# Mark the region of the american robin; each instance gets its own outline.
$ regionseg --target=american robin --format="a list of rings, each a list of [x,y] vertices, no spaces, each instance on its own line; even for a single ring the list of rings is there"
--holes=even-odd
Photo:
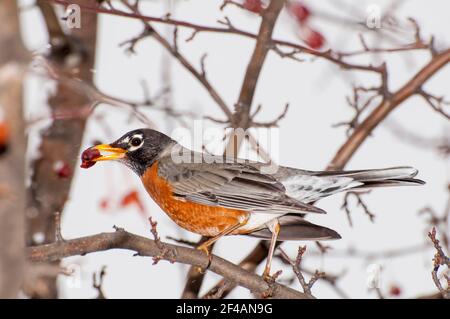
[[[246,235],[271,240],[264,275],[265,279],[270,277],[270,267],[277,240],[324,240],[341,238],[337,232],[331,229],[310,223],[304,219],[305,213],[325,214],[323,210],[310,204],[319,199],[342,191],[363,189],[384,186],[417,185],[425,182],[414,178],[419,171],[411,167],[399,167],[380,169],[345,171],[310,171],[280,166],[274,174],[263,173],[262,168],[267,164],[222,156],[215,156],[196,152],[186,149],[166,135],[151,129],[138,129],[127,133],[113,143],[97,145],[86,150],[82,156],[82,167],[90,167],[98,161],[118,160],[133,170],[140,178],[148,193],[176,224],[187,230],[210,238],[198,247],[209,255],[209,246],[224,235]]]

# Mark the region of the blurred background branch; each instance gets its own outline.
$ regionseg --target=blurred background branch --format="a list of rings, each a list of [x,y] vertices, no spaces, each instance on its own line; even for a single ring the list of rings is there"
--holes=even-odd
[[[26,147],[24,118],[23,117],[23,82],[29,57],[21,41],[19,15],[17,4],[15,0],[0,1],[0,20],[3,24],[0,36],[0,120],[2,135],[2,142],[0,154],[0,174],[1,178],[0,185],[0,298],[12,298],[17,296],[24,279],[25,261],[24,254],[25,240],[25,227],[24,223],[25,213],[25,204],[23,200],[25,196],[25,151]]]

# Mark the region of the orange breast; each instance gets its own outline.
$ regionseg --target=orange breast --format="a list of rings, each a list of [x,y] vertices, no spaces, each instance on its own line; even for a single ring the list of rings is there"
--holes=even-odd
[[[248,217],[249,213],[245,211],[229,209],[219,207],[215,207],[199,204],[177,199],[172,196],[172,189],[169,183],[158,175],[158,163],[156,162],[142,175],[141,179],[147,191],[155,202],[164,210],[171,219],[181,227],[192,232],[206,236],[214,236],[226,228],[234,225]]]

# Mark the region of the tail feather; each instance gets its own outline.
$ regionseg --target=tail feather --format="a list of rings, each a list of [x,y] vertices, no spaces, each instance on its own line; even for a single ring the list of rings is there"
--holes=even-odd
[[[365,189],[377,187],[392,186],[423,185],[424,181],[414,178],[418,173],[417,169],[410,167],[392,167],[393,168],[345,171],[296,171],[293,169],[285,169],[282,173],[280,179],[287,190],[287,194],[291,197],[306,203],[310,203],[325,197],[344,191]]]
[[[354,187],[356,188],[368,188],[390,186],[420,185],[422,185],[426,183],[419,179],[413,178],[418,174],[418,170],[412,167],[392,167],[394,168],[376,169],[364,170],[346,171],[338,172],[334,171],[328,172],[320,172],[318,176],[324,176],[347,177],[352,178],[354,181],[362,183]]]
[[[380,187],[399,186],[412,186],[423,185],[426,183],[425,182],[419,179],[409,178],[405,178],[403,179],[389,179],[378,181],[369,181],[365,182],[364,181],[362,185],[355,187],[358,189],[364,189]]]
[[[400,179],[413,178],[418,174],[418,170],[412,167],[392,167],[394,168],[375,169],[363,170],[337,171],[333,171],[321,172],[317,175],[322,176],[333,176],[350,177],[357,181],[361,181],[361,182],[382,180],[391,179]]]

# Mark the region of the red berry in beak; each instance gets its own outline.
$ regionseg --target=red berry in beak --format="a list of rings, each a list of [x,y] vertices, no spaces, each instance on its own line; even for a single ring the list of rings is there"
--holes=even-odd
[[[82,162],[80,166],[82,168],[89,168],[96,164],[96,162],[92,160],[101,157],[101,154],[99,150],[94,148],[89,148],[82,152],[81,158]]]

